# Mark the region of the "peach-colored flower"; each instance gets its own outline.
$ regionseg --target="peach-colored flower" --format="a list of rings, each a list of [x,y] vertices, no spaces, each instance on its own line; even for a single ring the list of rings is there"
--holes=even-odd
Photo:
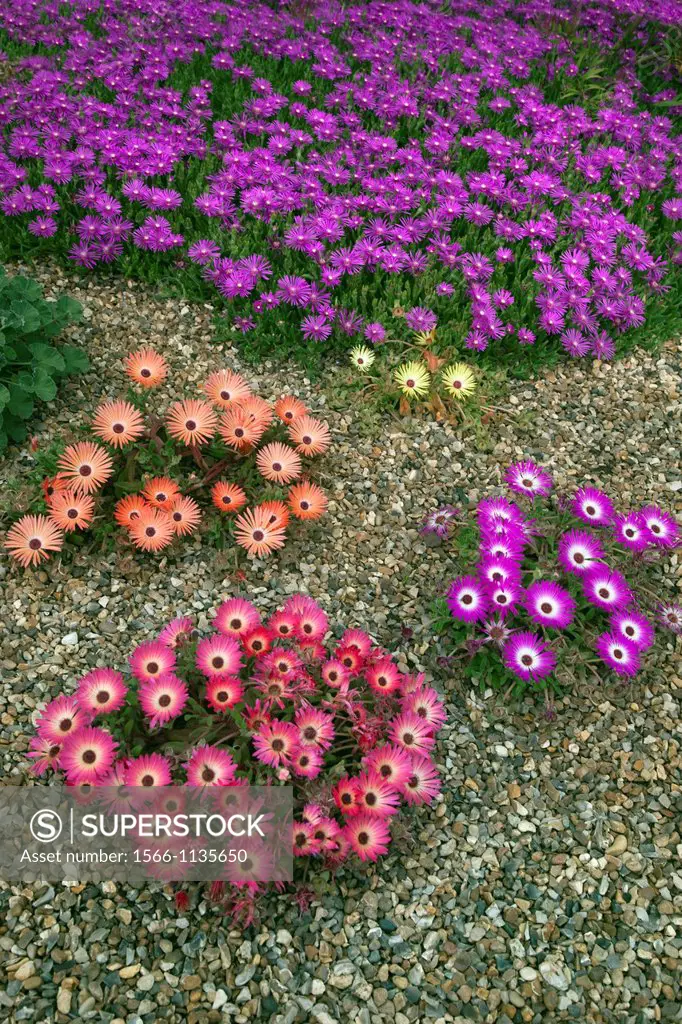
[[[48,507],[57,493],[69,489],[69,481],[67,475],[63,473],[57,473],[53,478],[44,478],[42,485],[43,495]]]
[[[201,445],[210,440],[215,434],[218,418],[215,412],[209,403],[201,400],[187,400],[174,403],[171,407],[166,417],[166,423],[170,434],[175,438],[182,441],[186,446]]]
[[[285,528],[289,522],[290,516],[289,510],[287,506],[284,502],[276,500],[272,500],[259,504],[258,508],[269,514],[269,525],[272,527],[278,527]]]
[[[127,375],[135,382],[146,388],[152,388],[157,386],[166,378],[169,369],[167,363],[163,357],[150,348],[144,347],[124,358],[124,365]]]
[[[42,559],[47,560],[50,552],[60,550],[63,544],[64,534],[58,527],[45,516],[25,515],[9,529],[3,546],[10,551],[12,557],[24,567],[39,564]]]
[[[155,508],[145,510],[136,520],[129,525],[128,532],[134,544],[142,550],[156,552],[168,546],[172,541],[175,534],[169,513]]]
[[[78,492],[94,493],[111,477],[113,466],[111,457],[105,449],[95,443],[87,442],[79,442],[67,447],[58,462],[58,467],[64,471],[64,476],[68,479],[70,488]]]
[[[92,423],[92,431],[104,441],[118,447],[123,447],[132,441],[141,437],[144,432],[144,423],[143,418],[139,411],[129,403],[124,401],[110,401],[99,406]]]
[[[235,537],[237,544],[246,549],[248,553],[259,557],[269,554],[274,550],[283,546],[285,541],[285,532],[283,528],[270,526],[270,512],[261,508],[253,508],[245,511],[242,515],[238,516],[235,522]]]
[[[225,411],[221,416],[219,428],[220,435],[227,445],[237,451],[245,451],[257,444],[265,430],[265,426],[254,422],[251,416],[238,405]]]
[[[145,485],[142,492],[143,497],[154,507],[160,509],[169,510],[176,498],[181,494],[178,485],[167,476],[151,478]]]
[[[289,508],[295,517],[305,520],[311,520],[320,518],[326,510],[328,502],[324,491],[314,483],[303,481],[290,489],[288,497]]]
[[[86,529],[91,523],[94,516],[94,499],[86,494],[78,494],[72,491],[63,491],[54,495],[51,503],[49,517],[59,528],[67,532],[74,532],[77,528]]]
[[[120,499],[115,505],[114,516],[115,520],[118,524],[127,528],[147,510],[151,507],[141,495],[133,494]]]
[[[331,441],[329,429],[327,425],[321,421],[309,416],[303,416],[295,421],[288,429],[289,436],[301,454],[311,456],[323,453],[329,448]]]
[[[212,373],[205,382],[203,386],[206,394],[212,403],[226,409],[233,404],[249,397],[253,393],[244,378],[230,370],[224,369]]]
[[[178,535],[182,536],[191,534],[196,528],[201,520],[201,512],[197,503],[192,499],[188,497],[178,497],[174,502],[169,514],[174,532]]]
[[[286,424],[290,424],[300,417],[305,415],[308,411],[306,405],[301,401],[293,396],[283,396],[275,403],[274,410],[279,419]]]
[[[256,460],[258,470],[266,479],[283,484],[288,483],[300,476],[301,470],[301,462],[298,454],[290,446],[275,442],[265,446],[259,451]]]
[[[252,395],[238,403],[243,412],[247,414],[253,423],[265,429],[270,425],[273,419],[273,410],[267,401],[256,395]]]
[[[236,512],[246,504],[247,499],[245,491],[236,484],[230,483],[226,481],[219,481],[212,487],[211,494],[213,503],[220,511],[229,513]]]

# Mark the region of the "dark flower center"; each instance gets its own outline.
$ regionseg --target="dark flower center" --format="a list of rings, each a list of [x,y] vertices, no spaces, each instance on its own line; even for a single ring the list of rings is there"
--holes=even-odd
[[[412,789],[416,789],[419,784],[419,777],[413,774],[408,781],[408,786]]]
[[[372,792],[368,792],[365,797],[365,801],[368,806],[374,806],[377,802],[377,798],[376,794]]]
[[[413,379],[408,379],[406,382],[406,387],[411,389],[415,387],[415,380]]]
[[[79,474],[83,477],[89,477],[92,473],[92,468],[88,465],[82,465],[79,469]]]
[[[659,534],[661,533],[661,529],[659,525],[655,523],[651,523],[649,527],[650,531],[655,534]]]
[[[223,703],[227,701],[229,694],[225,691],[221,691],[217,693],[216,698],[219,703]]]
[[[82,761],[86,764],[92,764],[96,762],[97,758],[96,751],[88,749],[83,752],[82,757]]]
[[[296,837],[296,843],[297,847],[301,848],[306,845],[307,837],[305,833],[299,833]]]
[[[143,368],[140,372],[140,376],[144,378],[148,378],[152,375],[150,370],[147,368]]]
[[[258,542],[263,540],[265,535],[263,531],[259,530],[255,530],[253,534],[253,539]]]
[[[403,741],[404,745],[412,745],[414,742],[414,735],[408,732],[403,735]]]
[[[205,766],[202,771],[202,780],[206,782],[210,782],[214,779],[216,774],[214,770],[207,766]]]
[[[195,421],[190,419],[185,422],[185,428],[189,431],[194,431],[197,429],[197,425]]]
[[[302,440],[303,444],[308,445],[312,444],[312,438],[307,435],[302,438]]]
[[[301,509],[305,511],[309,509],[309,503],[306,501],[301,501],[300,506]]]
[[[222,498],[222,502],[226,505],[228,505],[232,503],[232,497],[229,495],[224,495]]]
[[[598,594],[601,598],[605,599],[609,599],[610,594],[609,590],[603,587],[598,590]]]
[[[154,783],[154,779],[152,775],[146,773],[141,780],[141,785],[147,787],[151,787]]]
[[[65,718],[60,721],[59,726],[59,730],[63,732],[67,732],[71,730],[73,722],[71,718]]]
[[[577,551],[574,555],[574,562],[577,564],[581,564],[585,561],[585,557],[582,553],[578,552]]]
[[[220,392],[220,398],[225,401],[229,401],[231,397],[230,393],[228,391],[224,390]]]
[[[589,505],[585,507],[585,511],[588,516],[593,516],[596,514],[596,510],[594,506],[590,505]]]
[[[121,434],[125,432],[125,428],[124,424],[119,423],[115,423],[112,427],[113,433],[117,434]]]
[[[223,667],[225,662],[224,663],[224,658],[220,656],[217,656],[212,659],[212,665],[214,668],[219,669]]]
[[[30,539],[28,547],[32,550],[38,550],[42,548],[42,542],[38,537]]]
[[[362,831],[358,834],[357,839],[358,843],[363,846],[369,844],[370,838],[367,832]]]
[[[238,632],[242,627],[242,621],[238,618],[233,618],[230,622],[230,628]]]
[[[299,766],[303,768],[307,767],[310,762],[308,755],[302,755],[299,759]]]
[[[67,517],[71,520],[74,520],[78,518],[78,509],[74,508],[70,508],[67,513]]]
[[[540,609],[543,613],[549,615],[552,611],[552,606],[549,602],[544,602],[540,607]]]
[[[522,481],[522,485],[530,489],[533,485],[533,480],[529,478],[524,478]]]
[[[173,515],[172,517],[175,522],[181,522],[183,518],[182,513],[176,511]]]
[[[533,657],[527,654],[521,657],[521,661],[524,666],[531,666],[533,663]]]
[[[305,728],[303,735],[305,739],[311,740],[315,739],[317,735],[317,730],[313,726],[309,726]]]
[[[613,655],[615,659],[620,660],[623,658],[623,653],[621,649],[616,647],[613,651]]]
[[[351,795],[348,793],[344,793],[342,796],[341,801],[342,803],[347,805],[351,803]]]
[[[145,531],[145,535],[150,538],[155,536],[156,534],[156,528],[152,526],[148,526]]]
[[[157,662],[151,661],[153,662],[148,663],[147,668],[147,674],[155,674],[159,671],[159,666]]]
[[[168,707],[171,703],[171,698],[169,694],[164,694],[159,697],[158,703],[160,707]]]
[[[282,467],[280,462],[277,462],[273,463],[272,468],[274,472],[280,472]]]
[[[54,758],[58,756],[61,750],[61,745],[55,745],[50,748],[48,756],[51,758]]]
[[[272,743],[272,750],[276,752],[280,752],[284,750],[285,746],[284,741],[280,739],[275,739]]]
[[[468,594],[464,594],[461,599],[461,603],[465,605],[469,605],[473,603],[473,599],[472,595]]]
[[[240,438],[244,436],[244,429],[239,427],[235,429],[234,433],[236,437]]]
[[[108,691],[102,690],[97,693],[96,698],[96,702],[103,705],[107,703],[110,699],[110,695]]]

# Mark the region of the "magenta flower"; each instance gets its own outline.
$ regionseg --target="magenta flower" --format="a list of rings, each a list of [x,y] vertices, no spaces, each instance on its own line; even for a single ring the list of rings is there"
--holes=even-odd
[[[600,635],[595,642],[596,650],[603,662],[620,675],[627,676],[634,676],[640,668],[640,661],[638,651],[635,645],[629,642],[622,637],[607,632]]]
[[[505,666],[521,679],[526,680],[544,678],[552,673],[556,665],[556,658],[554,654],[538,636],[528,632],[513,634],[505,645],[502,654]]]
[[[549,495],[554,484],[551,477],[544,469],[531,461],[522,461],[509,467],[505,474],[505,479],[510,489],[518,493],[532,497]]]
[[[448,607],[453,617],[467,623],[478,621],[485,617],[490,606],[489,599],[482,584],[473,576],[463,576],[451,583],[446,598]]]
[[[563,588],[551,581],[536,581],[527,588],[524,597],[524,604],[531,618],[537,623],[548,628],[563,629],[570,625],[573,620],[575,611],[575,602],[571,595]]]
[[[613,611],[625,608],[632,602],[632,593],[624,577],[616,571],[610,569],[606,566],[601,566],[588,570],[583,579],[583,588],[585,596],[592,604],[607,611]]]

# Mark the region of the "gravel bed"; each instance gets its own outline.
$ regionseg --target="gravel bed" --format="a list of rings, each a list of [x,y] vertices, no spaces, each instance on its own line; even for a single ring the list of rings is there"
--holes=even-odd
[[[445,787],[437,807],[415,814],[380,869],[313,881],[313,904],[303,912],[288,896],[269,898],[254,929],[238,930],[195,890],[187,913],[176,912],[170,890],[152,886],[0,887],[0,1011],[7,1022],[89,1020],[114,1024],[272,1020],[273,1024],[453,1021],[501,1022],[582,1021],[622,1024],[682,1020],[682,878],[680,712],[682,693],[679,650],[663,649],[653,670],[627,689],[609,682],[560,700],[551,722],[531,700],[513,705],[490,693],[477,695],[436,667],[438,648],[428,624],[431,600],[451,569],[442,550],[428,547],[417,532],[422,515],[460,490],[476,500],[516,457],[534,457],[551,468],[560,486],[589,480],[606,488],[623,507],[648,500],[682,511],[681,441],[682,345],[670,344],[653,356],[640,351],[616,365],[570,365],[509,386],[494,421],[476,429],[377,415],[340,392],[348,371],[333,367],[313,383],[292,363],[242,367],[236,350],[212,343],[211,309],[160,299],[122,280],[108,285],[47,268],[38,274],[49,292],[69,291],[85,305],[85,320],[70,333],[89,349],[92,373],[66,385],[35,433],[41,445],[61,436],[124,382],[119,358],[133,347],[151,343],[168,357],[174,370],[162,398],[173,398],[222,365],[240,369],[266,398],[290,390],[328,419],[336,442],[322,469],[330,500],[329,516],[291,540],[281,557],[244,565],[238,579],[233,552],[215,553],[197,540],[161,561],[94,552],[77,556],[66,571],[57,560],[30,574],[0,560],[0,672],[0,783],[23,784],[23,757],[36,707],[95,665],[116,665],[174,614],[190,612],[204,625],[219,602],[232,593],[248,592],[269,610],[300,589],[322,601],[335,627],[364,626],[410,665],[432,672],[448,699],[449,718],[437,756]],[[0,467],[0,487],[6,503],[20,493],[31,455],[26,450],[9,453]],[[667,598],[681,593],[682,566],[674,557],[656,584]]]

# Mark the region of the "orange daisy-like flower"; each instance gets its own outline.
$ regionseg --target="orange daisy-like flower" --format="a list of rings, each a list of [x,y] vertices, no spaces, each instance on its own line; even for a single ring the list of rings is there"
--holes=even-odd
[[[69,482],[68,477],[63,473],[57,473],[53,478],[44,478],[42,484],[43,496],[49,507],[55,495],[65,490],[68,490]]]
[[[201,445],[210,440],[215,434],[218,418],[215,412],[209,403],[201,400],[187,400],[174,403],[171,407],[166,417],[166,423],[170,434],[175,438],[182,441],[186,446]]]
[[[169,368],[165,359],[151,348],[142,348],[124,358],[124,365],[127,375],[135,382],[146,388],[152,388],[157,386],[166,378]]]
[[[59,551],[63,545],[64,535],[54,522],[42,515],[37,516],[27,515],[22,518],[9,529],[3,546],[10,551],[12,557],[24,567],[38,564],[43,560],[48,560],[50,551]]]
[[[141,495],[132,494],[120,499],[115,505],[114,516],[116,522],[120,525],[127,528],[151,507]]]
[[[254,422],[250,415],[238,405],[225,411],[221,417],[219,427],[220,435],[227,445],[236,451],[244,451],[254,446],[260,439],[265,430],[265,426]]]
[[[120,448],[142,436],[144,432],[144,423],[143,418],[139,411],[129,403],[124,401],[110,401],[99,406],[92,423],[92,431],[104,441]]]
[[[201,512],[197,503],[192,499],[188,497],[180,497],[175,500],[170,511],[170,517],[173,529],[176,534],[182,536],[190,534],[195,530],[201,520]]]
[[[260,507],[246,511],[235,520],[235,538],[237,543],[246,549],[248,553],[259,557],[269,554],[276,549],[283,547],[285,540],[285,532],[283,528],[270,525],[270,512]]]
[[[266,429],[272,421],[274,416],[273,411],[268,402],[256,395],[252,395],[238,403],[243,412],[249,416],[252,422]]]
[[[245,491],[236,484],[231,483],[224,481],[219,481],[212,487],[211,494],[213,503],[220,511],[229,513],[236,512],[246,504],[247,499]]]
[[[176,498],[181,494],[178,486],[174,481],[167,477],[155,477],[148,481],[142,491],[142,496],[155,508],[166,510],[170,510]]]
[[[249,397],[253,393],[244,378],[230,370],[224,369],[211,374],[203,385],[205,393],[214,404],[226,409],[232,405]]]
[[[288,507],[284,502],[276,500],[260,503],[258,508],[269,514],[269,525],[273,527],[278,527],[285,528],[289,521],[290,515]]]
[[[175,534],[170,515],[166,512],[152,508],[146,510],[135,520],[129,526],[129,534],[135,546],[142,550],[156,552],[168,546],[174,538]]]
[[[68,446],[58,462],[58,467],[64,471],[64,476],[68,480],[70,488],[78,492],[92,493],[98,490],[112,474],[113,466],[111,457],[105,449],[95,443],[87,442],[80,442],[74,445]]]
[[[288,496],[288,505],[293,515],[299,519],[311,520],[320,518],[326,510],[328,501],[324,491],[314,483],[304,481],[290,489]]]
[[[258,452],[256,459],[257,468],[266,479],[283,484],[288,483],[300,476],[301,470],[301,463],[299,455],[290,446],[275,442],[266,446]]]
[[[49,518],[61,529],[68,532],[74,531],[78,528],[85,529],[91,524],[94,516],[94,499],[86,494],[77,494],[72,491],[63,491],[54,495],[51,503]]]
[[[274,410],[281,421],[287,424],[291,424],[297,419],[306,414],[308,410],[305,404],[298,399],[292,396],[283,396],[275,403]]]
[[[288,432],[292,441],[297,447],[297,451],[306,456],[311,456],[323,453],[329,448],[331,441],[329,429],[327,425],[321,421],[309,416],[303,416],[290,426]]]

